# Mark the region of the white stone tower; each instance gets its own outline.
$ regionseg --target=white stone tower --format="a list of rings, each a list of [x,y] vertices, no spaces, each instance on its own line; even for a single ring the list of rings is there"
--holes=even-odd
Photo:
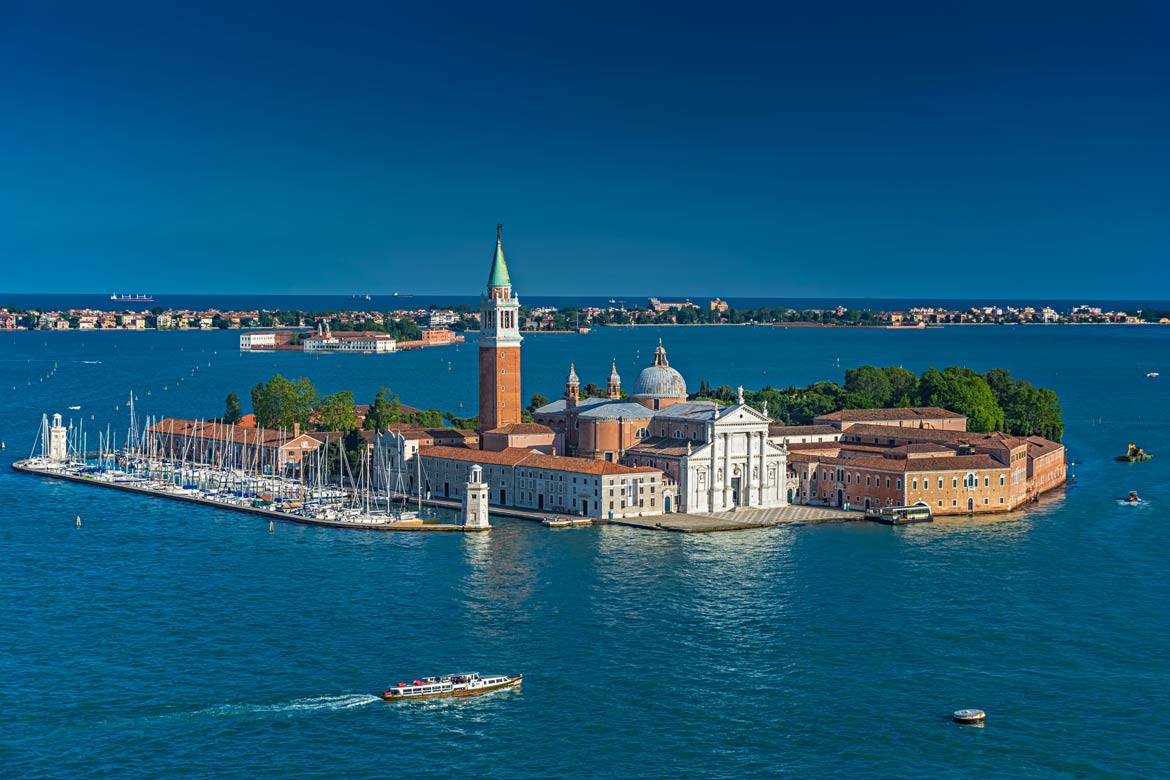
[[[62,416],[58,413],[53,415],[52,420],[52,424],[48,430],[49,435],[47,445],[47,456],[50,460],[62,462],[67,460],[67,429],[62,425]]]
[[[490,528],[488,516],[488,485],[483,482],[482,467],[478,464],[472,464],[469,473],[469,480],[466,484],[462,504],[463,525],[469,529],[485,530]]]

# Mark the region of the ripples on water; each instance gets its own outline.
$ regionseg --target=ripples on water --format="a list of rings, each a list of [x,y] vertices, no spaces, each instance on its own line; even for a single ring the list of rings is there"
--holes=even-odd
[[[735,341],[795,383],[834,375],[812,364],[826,354],[922,369],[941,352],[979,368],[997,364],[1059,390],[1065,402],[1078,479],[1071,489],[1026,512],[897,528],[852,523],[705,535],[652,534],[616,527],[553,530],[503,519],[485,535],[363,534],[267,523],[226,512],[46,482],[0,469],[0,681],[0,776],[33,778],[282,777],[690,778],[797,777],[936,777],[959,773],[996,777],[1150,777],[1164,775],[1170,752],[1152,713],[1170,686],[1170,587],[1165,540],[1170,481],[1160,460],[1129,467],[1108,460],[1130,440],[1151,441],[1167,423],[1164,385],[1140,384],[1113,398],[1106,380],[1165,348],[1163,332],[1011,329],[903,334],[781,332],[738,330]],[[90,345],[74,354],[42,354],[45,335],[4,336],[0,359],[18,381],[57,359],[62,367],[36,396],[8,391],[0,410],[5,465],[31,442],[40,413],[79,402],[102,428],[130,385],[150,376],[188,376],[162,409],[156,386],[151,410],[214,415],[228,389],[242,393],[274,370],[312,374],[323,391],[355,385],[361,397],[388,383],[408,401],[427,391],[433,354],[330,361],[235,355],[230,334],[59,334]],[[698,379],[735,382],[739,368],[718,349],[727,332],[677,329],[529,339],[525,353],[539,387],[558,381],[568,345],[607,371],[610,354],[633,354],[634,339],[668,337],[672,360]],[[470,700],[385,704],[375,694],[402,678],[464,669],[526,674],[525,689]],[[472,401],[473,350],[443,354],[459,363],[436,406]],[[962,705],[988,710],[986,729],[958,728],[947,716]],[[1117,505],[1131,488],[1149,502],[1139,507]],[[700,354],[710,361],[704,378],[692,367]]]

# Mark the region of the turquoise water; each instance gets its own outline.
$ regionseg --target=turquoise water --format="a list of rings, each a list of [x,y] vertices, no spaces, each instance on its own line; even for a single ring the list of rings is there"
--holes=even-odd
[[[851,523],[706,535],[653,534],[617,527],[553,530],[501,518],[486,536],[374,534],[280,525],[271,536],[263,519],[22,476],[5,467],[30,449],[41,413],[77,404],[90,429],[125,426],[125,396],[134,387],[143,414],[217,415],[229,389],[241,394],[275,371],[312,377],[323,392],[350,387],[366,398],[385,383],[414,405],[475,410],[475,355],[470,346],[389,356],[241,355],[233,333],[21,333],[0,335],[0,457],[0,727],[0,776],[20,778],[683,777],[937,777],[961,773],[990,777],[1146,777],[1166,775],[1170,746],[1156,713],[1170,687],[1169,461],[1170,328],[990,327],[922,331],[677,328],[599,329],[586,336],[536,336],[525,342],[525,391],[557,396],[570,358],[584,382],[604,380],[612,356],[629,384],[661,338],[687,380],[759,386],[837,379],[854,364],[1003,366],[1062,395],[1076,482],[1030,512],[899,528]],[[385,705],[371,695],[399,679],[463,669],[526,674],[524,690],[469,701]],[[1124,466],[1110,460],[1132,440],[1157,453],[1150,463]],[[988,710],[985,729],[958,727],[946,715],[961,706]],[[1131,488],[1148,501],[1138,508],[1117,502]]]

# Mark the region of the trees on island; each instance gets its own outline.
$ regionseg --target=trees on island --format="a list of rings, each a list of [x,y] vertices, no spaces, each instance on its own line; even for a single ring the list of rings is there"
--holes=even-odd
[[[980,374],[969,368],[951,366],[940,371],[932,367],[918,376],[903,368],[862,366],[847,370],[843,386],[833,382],[818,382],[806,387],[770,388],[745,392],[745,401],[754,408],[763,409],[766,402],[768,415],[777,422],[792,425],[810,424],[816,417],[845,409],[923,406],[938,406],[968,416],[968,430],[975,432],[1001,431],[1018,436],[1038,435],[1059,442],[1063,435],[1062,410],[1055,392],[1012,377],[1006,369],[999,368]],[[729,404],[736,400],[737,391],[727,385],[713,388],[705,381],[691,398],[702,398]]]

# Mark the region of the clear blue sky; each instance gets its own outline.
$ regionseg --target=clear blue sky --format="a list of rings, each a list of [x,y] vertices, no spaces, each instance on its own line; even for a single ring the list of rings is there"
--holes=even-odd
[[[0,291],[391,292],[475,294],[487,278],[496,222],[502,222],[513,279],[520,294],[791,296],[896,296],[907,291],[949,297],[1168,297],[1170,255],[1170,2],[777,2],[758,5],[533,2],[525,5],[434,3],[67,3],[16,0],[0,16]]]

